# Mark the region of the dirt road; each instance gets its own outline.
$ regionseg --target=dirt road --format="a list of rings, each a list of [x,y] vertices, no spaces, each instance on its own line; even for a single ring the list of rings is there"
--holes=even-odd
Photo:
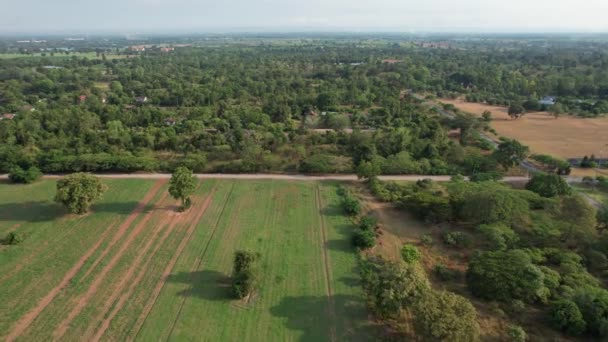
[[[194,174],[198,179],[223,179],[246,180],[262,180],[266,179],[279,180],[310,181],[335,180],[338,181],[358,181],[357,176],[352,174],[318,175],[290,174]],[[96,174],[99,178],[118,179],[169,179],[172,174],[164,173],[134,173],[132,174]],[[379,176],[379,179],[385,181],[417,181],[423,179],[430,179],[434,181],[441,182],[450,181],[451,176],[447,175],[432,176],[426,175],[390,175],[386,176]],[[505,177],[503,181],[508,182],[527,181],[528,177]],[[57,179],[63,177],[63,175],[44,175],[43,179]],[[0,179],[7,179],[8,175],[0,175]]]

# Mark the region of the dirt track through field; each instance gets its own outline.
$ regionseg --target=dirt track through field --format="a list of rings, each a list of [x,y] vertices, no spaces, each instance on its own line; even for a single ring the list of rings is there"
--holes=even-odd
[[[324,266],[326,282],[326,290],[328,298],[328,316],[330,320],[330,326],[331,340],[336,342],[336,334],[335,325],[333,324],[336,320],[335,306],[331,282],[332,280],[331,267],[331,263],[327,248],[328,241],[327,236],[327,229],[324,217],[322,211],[323,208],[319,185],[316,185],[316,207],[318,211],[319,221],[321,233],[321,245],[323,252]]]
[[[22,317],[19,320],[6,338],[6,341],[12,341],[23,333],[39,315],[54,299],[61,291],[69,285],[71,281],[76,275],[88,260],[96,251],[101,245],[110,231],[109,227],[97,241],[76,263],[64,276],[60,283],[50,291],[38,302],[36,306]],[[136,208],[132,211],[124,222],[119,226],[117,234],[121,234],[121,231],[126,230],[136,218],[140,214],[144,211],[148,204],[166,181],[158,180],[139,203]]]
[[[173,231],[176,224],[185,218],[178,216],[176,220],[177,213],[171,212],[164,216],[162,221],[155,224],[156,228],[152,236],[147,238],[147,243],[143,248],[139,248],[135,259],[130,263],[130,267],[121,277],[120,282],[116,285],[112,291],[112,295],[104,303],[101,312],[101,317],[98,315],[94,322],[100,322],[115,302],[119,295],[124,294],[123,290],[129,280],[131,284],[131,287],[135,287],[140,281],[147,271],[147,267],[160,247],[161,247],[168,237]],[[141,261],[147,254],[148,250],[156,240],[154,240],[163,228],[165,228],[163,234],[155,245],[153,250],[143,265],[139,267]],[[93,333],[95,326],[91,324],[83,336],[85,340],[89,341],[90,337]],[[132,277],[136,268],[140,267],[140,271],[132,281]]]
[[[155,302],[167,278],[187,245],[190,241],[193,234],[200,220],[211,203],[215,192],[215,188],[213,188],[208,195],[199,208],[190,208],[188,217],[184,219],[184,222],[189,222],[189,226],[177,249],[161,275],[159,282],[152,293],[149,302]],[[151,256],[148,261],[137,276],[131,283],[130,287],[126,293],[123,293],[121,297],[114,307],[113,311],[103,321],[100,328],[91,341],[100,341],[111,321],[122,308],[144,276],[147,272],[147,265],[152,258]],[[117,295],[106,302],[106,307],[103,311],[104,316],[108,309],[113,305]],[[155,255],[161,245],[162,246],[168,235],[166,234],[151,254]],[[171,230],[172,231],[176,224],[173,220]],[[122,292],[118,290],[114,293],[118,293]],[[94,321],[96,322],[100,320],[100,319]],[[190,218],[194,216],[192,220]]]
[[[233,192],[235,185],[233,183],[220,212],[215,223],[213,227],[212,232],[205,246],[200,254],[198,261],[195,261],[195,265],[191,269],[191,274],[200,269],[200,267],[206,255],[208,248],[213,240],[221,219],[222,218],[228,202]],[[181,302],[175,320],[174,320],[168,335],[167,338],[168,342],[180,317],[184,306],[188,297],[184,297]],[[136,338],[152,307],[151,305],[145,314],[147,315],[143,319],[137,331]],[[192,279],[191,275],[189,282],[191,283]]]
[[[119,241],[126,232],[126,230],[120,232],[120,234],[116,234],[108,246],[94,262],[81,279],[81,281],[84,281],[96,267],[105,257],[110,251],[113,246]],[[156,187],[158,186],[156,193],[160,187],[166,183],[167,182],[158,182],[153,186]],[[143,200],[148,203],[151,199],[147,201]],[[128,224],[132,223],[133,220]]]
[[[100,285],[110,271],[111,271],[131,245],[135,239],[144,229],[147,223],[154,216],[154,210],[146,213],[143,219],[137,223],[118,250],[113,256],[111,260],[104,266],[89,287],[88,291],[80,297],[67,318],[64,319],[53,333],[53,336],[58,339],[64,334],[68,327],[70,322],[77,316],[86,305],[90,299],[97,291]],[[159,201],[162,202],[167,197],[167,193],[164,193]],[[125,228],[123,229],[128,229],[128,224]],[[136,219],[134,217],[131,222]]]

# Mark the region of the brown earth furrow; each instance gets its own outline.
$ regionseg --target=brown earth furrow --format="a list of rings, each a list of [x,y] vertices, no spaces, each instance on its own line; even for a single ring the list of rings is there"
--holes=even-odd
[[[33,251],[28,255],[24,257],[20,258],[19,263],[13,267],[10,271],[4,274],[0,279],[0,283],[1,283],[17,274],[26,266],[30,264],[33,259],[37,257],[49,247],[45,243],[44,246]],[[102,234],[99,239],[104,240],[109,235],[111,231],[107,228]],[[52,250],[55,252],[50,255],[54,255],[59,252],[62,248],[56,248]],[[117,220],[113,220],[111,224],[109,225],[110,227],[117,223]]]
[[[195,267],[191,268],[192,271],[195,271],[200,269],[209,247],[218,229],[220,221],[223,216],[228,203],[236,185],[232,182],[231,189],[226,198],[221,210],[213,227],[212,232],[207,242],[199,256],[194,263]],[[182,311],[188,298],[189,297],[184,296],[180,304],[178,311],[169,331],[167,338],[167,342],[170,339],[175,327],[181,316]],[[146,316],[138,327],[134,336],[130,341],[134,340],[140,332],[141,328],[145,322]],[[190,283],[192,280],[192,272],[190,276]],[[240,207],[235,210],[240,211]]]
[[[87,292],[78,299],[77,303],[69,314],[67,318],[63,320],[55,331],[54,330],[53,337],[62,336],[68,328],[68,324],[77,316],[86,305],[90,299],[97,291],[101,283],[118,262],[125,252],[135,239],[144,229],[149,220],[153,217],[154,211],[149,211],[144,217],[131,231],[124,242],[113,256],[111,260],[103,267],[91,284]],[[164,200],[167,196],[167,193],[164,193],[159,201],[160,202]]]
[[[122,237],[126,232],[126,230],[120,231],[120,234],[116,234],[113,239],[100,255],[89,268],[80,280],[83,281],[91,274],[96,267],[105,257],[109,253],[111,249]],[[155,194],[161,186],[167,182],[157,182],[154,186],[156,189]],[[148,202],[153,198],[153,194],[147,201],[145,197],[143,201]],[[133,221],[132,219],[129,223],[129,226]]]
[[[164,216],[162,221],[156,224],[156,228],[144,247],[138,249],[138,253],[135,258],[130,264],[129,269],[121,276],[121,280],[112,290],[112,295],[104,303],[100,315],[93,322],[95,323],[101,321],[103,316],[107,313],[115,302],[119,295],[123,294],[122,290],[130,280],[131,282],[130,288],[137,286],[139,282],[147,270],[147,267],[160,247],[162,246],[181,218],[177,217],[177,213],[173,212]],[[133,275],[150,248],[155,241],[159,241],[154,246],[149,258],[145,261],[135,279],[131,281]],[[90,325],[84,335],[84,339],[88,341],[93,333],[96,325]],[[165,226],[166,228],[159,240],[155,240],[156,237]]]
[[[322,201],[319,187],[317,184],[316,191],[316,204],[317,206],[321,231],[321,245],[323,252],[324,266],[326,282],[326,290],[328,298],[329,310],[328,316],[330,320],[330,326],[331,340],[336,342],[336,331],[333,322],[336,322],[335,305],[331,283],[332,279],[331,270],[331,263],[327,248],[327,230],[325,220],[322,211]]]
[[[190,221],[190,225],[185,235],[180,242],[177,249],[169,262],[163,272],[147,303],[137,321],[143,320],[151,309],[156,301],[167,279],[186,246],[190,241],[197,225],[209,206],[215,192],[215,188],[213,188],[199,209],[198,207],[196,212],[194,207],[189,210],[196,213],[194,220]],[[141,280],[146,272],[146,266],[140,272],[135,281],[133,281],[128,291],[121,296],[110,315],[103,320],[100,328],[91,341],[100,341],[112,320],[122,308],[127,299],[131,296],[134,291],[136,286]]]
[[[19,264],[14,267],[8,274],[5,274],[0,277],[0,283],[7,279],[18,273],[23,267],[29,264],[32,259],[41,253],[47,248],[39,248],[26,257],[21,259]],[[144,208],[151,201],[158,191],[163,184],[166,183],[166,180],[158,180],[150,189],[132,212],[123,223],[123,226],[139,208],[139,205],[144,204]],[[104,256],[100,256],[102,257],[97,258],[93,265],[89,269],[85,274],[82,279],[84,279]],[[101,239],[105,239],[106,236],[110,234],[111,230],[107,228],[102,234]],[[110,228],[115,225],[118,220],[113,220],[109,225]],[[118,238],[115,238],[111,243],[112,246]],[[56,252],[60,250],[60,248],[55,250]],[[107,249],[103,251],[107,253]],[[129,224],[133,221],[131,220]]]
[[[87,251],[65,275],[58,285],[52,289],[39,301],[35,307],[19,319],[7,337],[5,341],[12,341],[23,333],[39,315],[53,300],[63,289],[69,285],[71,281],[76,275],[88,260],[96,251],[101,245],[109,233],[110,229],[107,229],[92,247],[87,250]],[[122,224],[119,226],[117,234],[126,229],[145,208],[160,188],[166,181],[159,180],[154,185]]]

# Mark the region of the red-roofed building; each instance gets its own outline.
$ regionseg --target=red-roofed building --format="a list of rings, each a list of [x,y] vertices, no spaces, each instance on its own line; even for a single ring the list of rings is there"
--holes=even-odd
[[[87,97],[86,95],[80,95],[79,98],[79,102],[82,103],[86,101]]]
[[[128,48],[132,51],[139,52],[144,52],[146,49],[147,48],[143,45],[140,45],[136,46],[132,46]]]
[[[5,119],[10,120],[15,119],[13,118],[17,115],[15,114],[9,113],[5,113],[0,116],[0,120],[4,120]]]

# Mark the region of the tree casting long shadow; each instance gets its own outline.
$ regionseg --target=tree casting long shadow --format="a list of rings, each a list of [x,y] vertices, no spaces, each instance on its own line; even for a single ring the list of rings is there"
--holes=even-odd
[[[167,279],[168,282],[182,283],[189,285],[188,289],[179,292],[177,296],[190,297],[196,297],[212,301],[229,301],[233,299],[230,286],[230,278],[224,274],[216,271],[208,270],[202,270],[204,271],[186,272],[182,272],[175,274],[171,274]]]
[[[61,204],[49,200],[45,201],[32,201],[17,203],[10,203],[0,204],[0,221],[14,221],[37,222],[53,221],[70,213],[66,210]],[[91,208],[91,213],[110,213],[122,215],[129,214],[136,206],[139,202],[132,201],[128,202],[111,202],[94,204]],[[149,210],[153,208],[146,208]]]

